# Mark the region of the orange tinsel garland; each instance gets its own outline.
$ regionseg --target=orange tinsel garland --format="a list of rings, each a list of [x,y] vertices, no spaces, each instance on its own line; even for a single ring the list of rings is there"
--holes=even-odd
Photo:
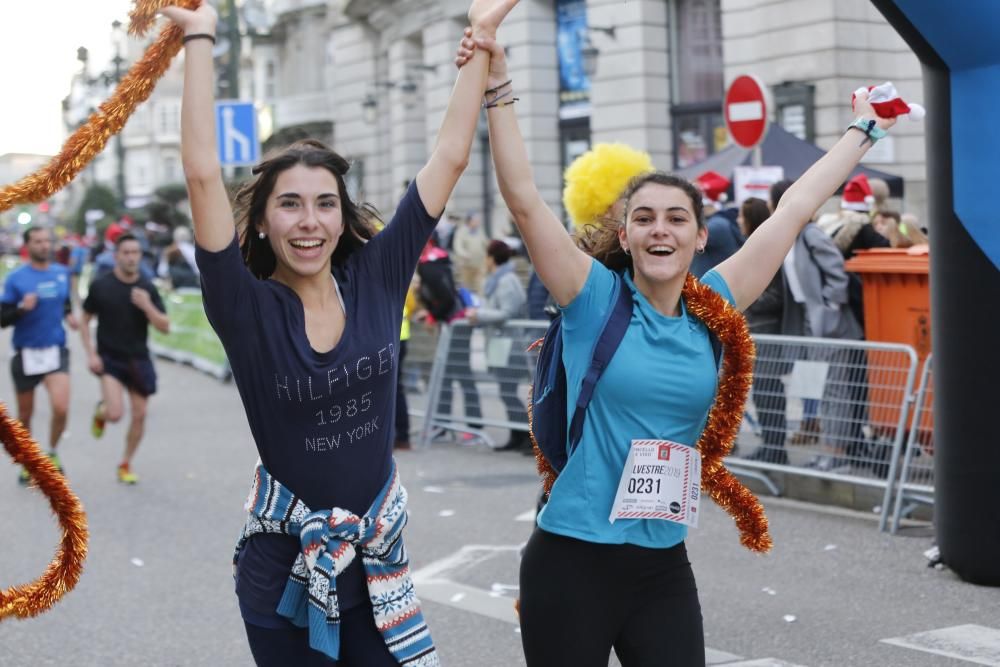
[[[141,59],[136,62],[118,85],[113,95],[79,128],[67,139],[58,155],[42,168],[17,182],[0,189],[0,213],[19,203],[36,203],[47,199],[67,185],[105,146],[110,137],[120,131],[137,106],[149,98],[157,81],[163,75],[182,46],[182,31],[175,24],[164,29],[156,40],[149,46]],[[201,4],[201,0],[136,0],[134,9],[130,14],[131,21],[129,33],[133,35],[143,35],[152,25],[159,9],[170,4],[194,9]]]
[[[78,498],[74,495],[63,477],[18,421],[11,419],[6,413],[5,407],[0,402],[0,438],[11,457],[28,471],[36,484],[49,500],[62,528],[62,537],[59,548],[43,574],[33,583],[0,591],[0,621],[9,616],[25,618],[37,615],[52,607],[65,593],[74,588],[80,577],[87,553],[88,533],[86,516]]]
[[[712,499],[733,517],[740,532],[740,542],[753,551],[768,552],[772,545],[767,520],[760,501],[723,466],[723,459],[731,450],[742,421],[746,399],[751,388],[755,351],[744,317],[718,294],[689,274],[686,278],[682,293],[688,311],[698,317],[723,345],[722,366],[716,397],[709,414],[705,428],[697,444],[702,460],[702,488]],[[558,474],[547,461],[532,436],[537,466],[546,492],[550,491]],[[529,397],[529,431],[532,417]]]

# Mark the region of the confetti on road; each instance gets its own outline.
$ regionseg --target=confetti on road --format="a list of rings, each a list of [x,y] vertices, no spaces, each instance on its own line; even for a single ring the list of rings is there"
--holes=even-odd
[[[444,488],[437,486],[425,486],[423,489],[424,492],[429,493],[441,494],[444,493]]]
[[[460,592],[455,594],[451,596],[450,600],[453,604],[459,602],[466,597],[465,593]]]
[[[776,595],[776,591],[773,589],[769,587],[764,587],[763,589],[762,587],[762,592],[772,596]]]
[[[796,620],[796,616],[788,614],[783,616],[783,620],[784,620],[789,623],[795,622]]]
[[[443,517],[450,517],[455,515],[455,510],[446,509],[445,510],[441,510],[438,514],[438,516]]]
[[[131,563],[132,564],[137,567],[142,567],[144,566],[144,562],[142,559],[133,557],[130,561]]]
[[[825,551],[832,551],[837,549],[837,545],[833,544],[827,544],[824,548]]]

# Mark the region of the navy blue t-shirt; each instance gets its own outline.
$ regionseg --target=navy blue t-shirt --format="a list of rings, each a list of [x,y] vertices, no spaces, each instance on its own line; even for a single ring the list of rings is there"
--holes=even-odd
[[[306,336],[302,303],[293,290],[275,280],[258,280],[245,268],[236,241],[217,254],[197,248],[206,312],[226,351],[261,460],[270,473],[314,510],[340,507],[362,516],[387,481],[391,468],[397,362],[404,298],[421,250],[437,222],[425,210],[414,183],[408,188],[388,226],[332,272],[341,293],[346,314],[345,329],[336,347],[322,354],[312,349]],[[262,616],[279,620],[275,611],[300,546],[297,539],[282,535],[256,535],[249,540],[238,563],[236,588],[244,614],[249,608],[258,624]],[[359,556],[336,580],[341,610],[356,607],[368,598]]]

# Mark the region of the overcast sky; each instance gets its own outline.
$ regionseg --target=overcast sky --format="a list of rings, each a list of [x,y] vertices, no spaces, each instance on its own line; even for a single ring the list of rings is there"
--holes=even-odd
[[[85,46],[90,52],[92,72],[101,70],[112,56],[111,23],[117,19],[127,24],[127,14],[132,5],[131,0],[3,0],[0,4],[0,129],[0,155],[13,152],[52,154],[58,151],[65,137],[61,117],[61,101],[68,93],[71,76],[81,67],[76,57],[78,47]]]

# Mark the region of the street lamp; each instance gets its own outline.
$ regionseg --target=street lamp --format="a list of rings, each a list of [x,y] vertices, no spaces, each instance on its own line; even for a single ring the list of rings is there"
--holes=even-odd
[[[595,26],[587,26],[581,40],[582,44],[580,50],[584,70],[588,78],[592,78],[596,74],[597,66],[597,61],[600,51],[593,43],[590,37],[590,32],[599,32],[615,40],[616,27],[612,26],[607,27]]]
[[[418,85],[408,73],[401,81],[375,81],[372,85],[376,88],[392,89],[397,88],[403,95],[403,103],[406,108],[412,108],[416,102],[415,95],[418,89]],[[368,124],[373,124],[377,121],[378,98],[374,92],[368,92],[361,103],[363,120]],[[434,66],[422,66],[432,68]]]
[[[124,208],[127,195],[125,177],[125,149],[122,136],[124,128],[116,135],[116,142],[115,146],[117,163],[116,184],[121,204]],[[115,86],[120,83],[122,76],[122,67],[124,60],[121,51],[123,37],[122,24],[119,20],[114,20],[112,24],[112,38],[114,46],[114,56],[111,61],[114,67],[112,75]]]

